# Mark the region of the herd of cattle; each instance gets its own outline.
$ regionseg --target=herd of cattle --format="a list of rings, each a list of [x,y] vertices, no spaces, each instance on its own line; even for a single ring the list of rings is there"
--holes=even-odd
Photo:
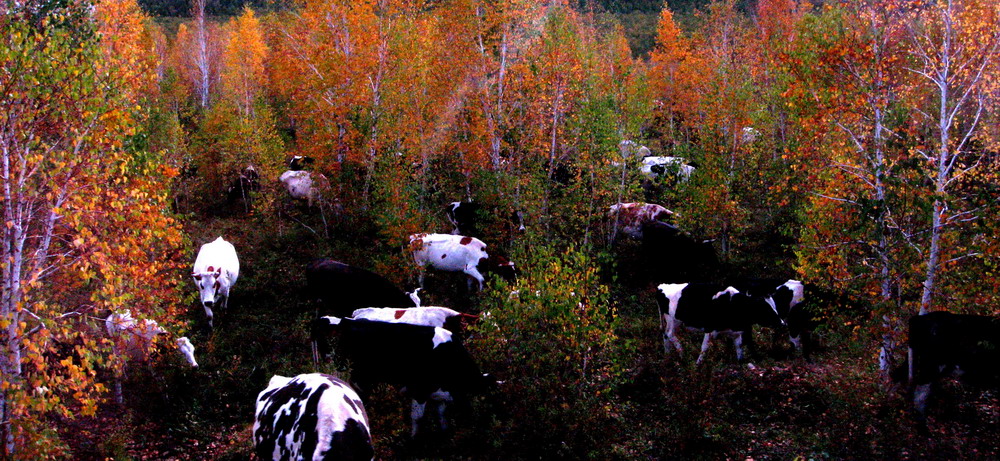
[[[406,293],[379,274],[330,259],[317,259],[305,267],[308,297],[321,301],[322,308],[311,326],[314,361],[322,361],[329,355],[328,336],[337,336],[337,352],[351,364],[351,384],[327,374],[305,374],[290,378],[275,375],[257,398],[253,437],[257,455],[264,459],[373,459],[374,453],[363,398],[378,384],[392,385],[411,401],[411,436],[419,435],[423,421],[431,416],[439,430],[447,427],[446,406],[500,384],[488,374],[484,374],[458,338],[461,323],[477,317],[439,306],[421,306],[418,291]],[[704,335],[697,363],[702,363],[711,340],[719,335],[733,337],[738,361],[745,360],[744,346],[751,344],[754,325],[785,328],[794,347],[809,361],[814,318],[807,306],[807,285],[795,279],[742,281],[730,284],[692,283],[661,283],[655,290],[664,350],[682,352],[681,328]],[[918,418],[922,420],[932,384],[954,371],[977,380],[1000,381],[1000,318],[935,312],[909,320],[909,371]],[[409,249],[423,282],[424,267],[463,274],[482,291],[485,271],[513,281],[517,273],[513,262],[486,252],[487,244],[475,237],[478,208],[470,202],[453,202],[444,210],[455,231],[450,234],[412,234]],[[711,261],[716,257],[710,243],[696,240],[667,222],[674,213],[659,205],[643,203],[621,203],[610,206],[608,216],[625,236],[642,240],[644,249],[655,248],[682,261]],[[213,308],[224,309],[240,272],[236,247],[221,237],[201,246],[191,273],[210,327],[214,322]],[[147,351],[157,335],[167,333],[152,320],[137,322],[127,310],[107,317],[107,330],[130,355]],[[329,185],[322,176],[304,170],[305,159],[297,156],[281,179],[293,197],[312,202],[320,199],[316,189]],[[176,344],[191,366],[197,366],[189,338],[179,338]],[[509,220],[523,231],[523,214],[514,211]]]

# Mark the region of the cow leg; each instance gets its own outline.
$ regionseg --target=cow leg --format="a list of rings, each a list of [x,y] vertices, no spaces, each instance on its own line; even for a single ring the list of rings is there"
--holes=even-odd
[[[743,333],[737,333],[734,337],[734,345],[736,350],[737,360],[741,362],[744,358],[745,354],[743,348]]]
[[[709,332],[705,333],[702,344],[701,349],[699,356],[696,361],[696,364],[700,364],[703,360],[706,353],[709,347],[711,338],[712,338],[713,334]]]
[[[211,308],[203,304],[205,311],[206,314],[208,318],[208,324],[210,328],[213,328],[213,322],[214,316],[213,312]]]
[[[931,392],[932,383],[917,385],[914,390],[914,406],[918,413],[918,419],[923,420],[926,416],[926,411],[927,401]]]
[[[679,355],[682,355],[683,349],[680,341],[676,335],[676,321],[664,315],[664,322],[666,326],[664,332],[664,352],[669,354],[670,350],[670,344],[673,344],[674,348],[677,350]]]
[[[482,291],[483,287],[484,278],[482,274],[478,270],[475,266],[467,266],[464,271],[467,274],[475,278],[478,283],[478,287],[479,291]]]
[[[411,407],[411,437],[415,439],[418,432],[419,420],[423,418],[426,406],[426,403],[420,403],[416,400],[412,400]]]

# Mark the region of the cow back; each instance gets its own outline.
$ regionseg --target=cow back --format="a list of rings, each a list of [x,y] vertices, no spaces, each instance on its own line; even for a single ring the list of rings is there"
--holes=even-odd
[[[415,307],[414,302],[408,295],[382,276],[364,269],[352,266],[330,259],[318,259],[309,263],[306,268],[307,292],[312,299],[319,299],[323,301],[324,308],[320,315],[333,315],[339,317],[345,317],[351,315],[355,309],[377,306],[382,307],[400,308]]]
[[[256,453],[262,459],[287,460],[307,459],[322,460],[372,460],[374,455],[367,416],[360,398],[344,381],[329,375],[317,374],[304,374],[291,379],[278,376],[273,377],[267,388],[258,395],[253,433]]]

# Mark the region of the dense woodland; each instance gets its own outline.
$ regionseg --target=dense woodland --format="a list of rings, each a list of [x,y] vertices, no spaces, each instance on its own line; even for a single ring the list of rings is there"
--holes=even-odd
[[[405,249],[410,233],[450,231],[442,206],[471,199],[484,207],[482,237],[490,251],[511,257],[522,273],[514,285],[490,278],[482,292],[468,292],[462,274],[429,273],[423,302],[490,317],[466,330],[465,343],[481,367],[504,382],[457,414],[453,433],[429,441],[409,439],[408,402],[387,386],[366,401],[378,458],[510,459],[819,458],[997,458],[1000,418],[996,394],[950,382],[934,397],[926,434],[916,430],[905,381],[907,318],[935,310],[996,315],[998,303],[1000,144],[1000,5],[989,0],[797,2],[793,0],[719,1],[697,5],[651,2],[312,0],[246,3],[152,2],[164,8],[146,11],[135,1],[32,0],[0,3],[0,150],[2,191],[0,337],[0,425],[5,457],[20,459],[249,459],[254,398],[271,376],[323,371],[350,377],[347,363],[312,364],[308,334],[316,303],[303,294],[305,263],[329,256],[384,275],[409,292],[419,272]],[[685,355],[664,354],[652,291],[664,270],[690,263],[645,252],[641,244],[620,234],[607,209],[617,202],[657,202],[676,213],[674,225],[715,248],[721,267],[690,278],[716,282],[755,277],[795,278],[809,283],[818,345],[812,362],[793,352],[782,331],[760,328],[750,368],[719,341],[704,364],[694,366],[695,335]],[[189,274],[199,246],[222,235],[235,245],[243,268],[229,303],[209,329]],[[186,368],[166,337],[145,363],[127,363],[105,331],[105,317],[127,310],[195,343],[200,368]],[[318,207],[292,201],[277,179],[293,155],[309,155],[331,184]],[[688,181],[646,179],[618,147],[626,139],[698,166]],[[260,173],[260,189],[234,196],[230,187],[249,164]],[[521,209],[527,230],[514,232],[500,218]],[[120,378],[124,399],[116,404],[112,390]],[[638,28],[656,26],[645,46]]]

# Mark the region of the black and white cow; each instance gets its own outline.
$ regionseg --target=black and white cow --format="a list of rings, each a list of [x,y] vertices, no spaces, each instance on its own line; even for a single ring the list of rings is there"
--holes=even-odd
[[[319,315],[332,315],[342,317],[350,316],[356,309],[375,306],[380,307],[403,308],[419,306],[419,301],[413,294],[404,292],[389,280],[376,273],[327,258],[320,258],[308,263],[305,270],[308,296],[312,299],[322,301],[324,308]]]
[[[684,284],[662,284],[657,287],[656,299],[658,303],[665,351],[669,352],[672,345],[680,353],[683,349],[677,335],[681,327],[704,333],[701,351],[696,363],[701,363],[713,337],[723,334],[733,337],[738,361],[744,359],[743,342],[752,342],[752,325],[777,325],[782,323],[777,311],[774,300],[769,297],[750,296],[733,288],[715,284]]]
[[[481,207],[477,202],[451,202],[445,206],[445,213],[449,223],[453,226],[452,235],[461,235],[475,237],[482,237],[480,224],[487,226],[495,226],[499,232],[505,235],[512,235],[514,231],[521,232],[526,230],[523,213],[516,209],[505,214],[501,207]],[[506,216],[506,221],[502,220]]]
[[[324,374],[313,373],[299,375],[293,378],[275,375],[257,397],[253,435],[256,454],[262,460],[374,460],[374,451],[370,434],[368,417],[360,398],[347,383],[335,377]]]
[[[960,314],[939,311],[912,317],[909,321],[909,380],[914,389],[914,405],[922,422],[925,417],[927,403],[933,384],[941,378],[953,374],[960,376],[963,382],[978,385],[997,386],[1000,382],[1000,317]]]
[[[748,280],[742,280],[732,284],[734,288],[753,296],[769,296],[774,300],[779,316],[786,324],[790,341],[806,360],[810,359],[811,345],[811,333],[815,326],[812,313],[804,303],[806,287],[801,281],[790,279],[752,279]]]
[[[452,338],[452,332],[442,328],[416,325],[334,317],[317,318],[312,333],[314,338],[334,334],[338,339],[338,349],[352,365],[352,380],[362,392],[370,391],[375,384],[385,383],[396,387],[412,400],[411,415],[413,436],[417,435],[428,405],[435,407],[441,430],[447,429],[445,405],[453,401],[465,402],[470,395],[485,391],[495,382],[487,374],[481,374],[479,368],[463,345]]]

